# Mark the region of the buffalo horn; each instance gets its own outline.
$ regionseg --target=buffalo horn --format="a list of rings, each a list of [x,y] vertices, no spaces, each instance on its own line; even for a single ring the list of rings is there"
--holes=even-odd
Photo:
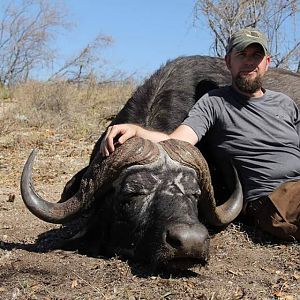
[[[79,189],[74,196],[63,202],[49,202],[38,195],[33,186],[32,181],[32,168],[36,152],[36,150],[32,151],[24,166],[21,179],[21,193],[23,201],[29,210],[37,217],[47,222],[61,224],[65,223],[75,218],[82,211],[89,208],[93,203],[96,192],[102,192],[114,181],[124,168],[138,164],[142,165],[151,163],[157,159],[159,151],[157,146],[149,141],[139,138],[132,138],[126,142],[126,146],[121,146],[116,149],[115,152],[105,159],[98,153],[89,166],[81,181]]]
[[[238,216],[242,209],[243,205],[243,198],[242,187],[235,169],[233,166],[234,172],[235,188],[228,200],[221,205],[217,206],[211,181],[209,168],[206,161],[198,149],[190,144],[189,143],[177,140],[168,140],[160,143],[172,159],[190,167],[194,168],[197,173],[201,190],[201,198],[199,201],[199,211],[205,218],[209,224],[217,226],[222,226],[227,224],[234,220]]]

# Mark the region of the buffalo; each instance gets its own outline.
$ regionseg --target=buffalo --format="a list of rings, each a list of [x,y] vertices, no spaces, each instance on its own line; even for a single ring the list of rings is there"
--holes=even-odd
[[[209,234],[205,224],[216,226],[223,226],[233,221],[240,214],[243,204],[241,184],[234,166],[215,166],[206,153],[204,142],[195,146],[176,140],[168,140],[157,144],[140,138],[133,138],[117,148],[113,154],[104,159],[99,152],[99,146],[105,134],[105,131],[95,145],[91,155],[89,164],[72,177],[65,187],[60,200],[54,203],[43,199],[35,191],[31,180],[32,167],[36,151],[31,153],[24,167],[21,180],[21,192],[24,203],[31,212],[39,218],[47,222],[62,224],[66,224],[85,216],[85,222],[78,231],[66,244],[76,245],[80,242],[95,253],[107,255],[117,255],[151,263],[155,266],[186,268],[194,264],[206,264],[209,257]],[[222,59],[204,56],[186,56],[169,61],[148,78],[134,93],[110,124],[133,123],[155,130],[171,132],[184,120],[192,106],[202,95],[211,90],[230,83],[231,77]],[[287,71],[272,69],[266,79],[266,86],[285,92],[295,99],[300,100],[297,89],[300,85],[300,76]],[[290,85],[291,80],[299,84]]]

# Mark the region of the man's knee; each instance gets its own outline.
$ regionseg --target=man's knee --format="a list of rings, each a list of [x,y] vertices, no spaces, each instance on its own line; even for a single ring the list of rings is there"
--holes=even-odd
[[[250,202],[247,207],[246,213],[261,230],[270,234],[273,236],[286,241],[291,241],[300,240],[300,226],[299,222],[294,223],[290,223],[289,220],[284,219],[280,213],[272,202],[269,197],[262,197],[257,200]]]

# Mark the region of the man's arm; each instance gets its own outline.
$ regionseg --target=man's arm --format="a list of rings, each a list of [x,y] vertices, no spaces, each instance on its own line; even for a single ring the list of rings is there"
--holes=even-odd
[[[190,126],[186,125],[181,125],[175,129],[169,136],[170,139],[176,139],[188,142],[193,145],[195,145],[199,140],[197,135],[193,129]]]
[[[103,156],[107,156],[115,150],[115,144],[122,144],[130,138],[135,136],[140,137],[151,140],[153,142],[158,142],[169,139],[177,139],[185,141],[190,143],[194,145],[198,142],[198,138],[196,134],[193,129],[186,125],[180,125],[175,131],[170,134],[162,133],[164,132],[152,131],[144,128],[137,125],[131,124],[121,124],[117,125],[111,126],[108,129],[105,137],[102,141],[100,146],[100,150]],[[117,140],[114,139],[117,138]]]

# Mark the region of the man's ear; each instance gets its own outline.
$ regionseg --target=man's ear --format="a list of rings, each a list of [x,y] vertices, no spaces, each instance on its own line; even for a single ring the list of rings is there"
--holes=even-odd
[[[266,72],[268,69],[271,61],[271,57],[268,55],[267,54],[266,61]]]
[[[225,60],[227,68],[230,70],[231,66],[231,62],[230,53],[229,55],[225,55]]]

